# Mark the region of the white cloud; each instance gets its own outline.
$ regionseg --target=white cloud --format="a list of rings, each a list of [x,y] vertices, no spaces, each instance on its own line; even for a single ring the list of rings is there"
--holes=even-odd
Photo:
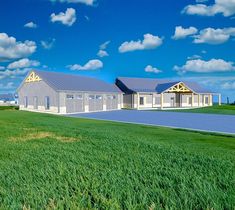
[[[110,42],[111,41],[107,41],[105,42],[99,46],[99,50],[97,54],[97,56],[102,57],[109,56],[108,52],[105,50]]]
[[[147,65],[145,68],[145,72],[155,73],[159,73],[162,72],[162,71],[150,65]]]
[[[196,0],[196,3],[203,3],[209,1],[207,0]]]
[[[199,55],[194,55],[192,56],[188,56],[187,59],[190,60],[200,59],[202,57]]]
[[[103,50],[99,50],[97,54],[97,56],[101,57],[105,57],[110,55],[106,52],[108,51]]]
[[[183,28],[182,26],[179,26],[175,27],[175,33],[173,37],[172,35],[172,39],[176,39],[174,40],[186,38],[187,36],[196,34],[198,32],[197,28],[193,27],[192,26],[188,28]]]
[[[8,61],[14,59],[25,57],[27,57],[35,52],[37,47],[35,42],[27,40],[23,42],[17,41],[16,40],[14,37],[10,37],[5,33],[0,33],[0,61]]]
[[[2,90],[6,90],[15,89],[14,83],[12,82],[7,82],[9,83],[5,84],[0,83],[0,89]]]
[[[31,28],[37,28],[37,24],[36,24],[32,22],[29,22],[25,24],[24,27]]]
[[[17,61],[10,63],[7,67],[8,69],[12,69],[25,68],[32,67],[36,67],[40,65],[40,62],[35,60],[30,60],[27,58],[23,58],[25,59],[21,59]]]
[[[99,69],[103,67],[103,65],[102,61],[101,61],[97,59],[93,59],[95,60],[91,60],[87,62],[84,66],[77,64],[66,66],[69,68],[71,69],[69,70],[94,70]]]
[[[40,42],[42,47],[45,49],[49,50],[50,49],[54,46],[55,40],[56,42],[55,38],[52,39],[48,41],[45,41],[43,40]]]
[[[52,13],[50,17],[51,17],[51,22],[60,22],[65,25],[70,26],[74,25],[73,24],[76,20],[76,10],[72,8],[67,8],[66,12],[64,13],[65,12],[60,12],[60,13],[56,15],[55,13]]]
[[[22,69],[17,69],[11,70],[7,69],[4,71],[0,71],[0,79],[9,78],[15,78],[20,76],[24,76],[32,69],[30,68],[24,68]]]
[[[235,90],[235,81],[229,81],[231,82],[226,82],[221,85],[221,88],[227,90]]]
[[[100,51],[101,50],[105,50],[109,44],[110,42],[111,41],[107,41],[105,42],[99,46]]]
[[[66,2],[67,3],[80,3],[85,4],[90,6],[94,5],[94,4],[96,0],[49,0],[52,2],[56,2],[57,1],[62,3]]]
[[[5,67],[4,66],[0,66],[0,71],[5,69]]]
[[[145,34],[144,37],[143,41],[139,40],[137,41],[133,41],[127,42],[127,41],[121,44],[120,48],[119,46],[119,51],[120,53],[124,53],[130,51],[141,50],[154,49],[163,44],[163,38],[158,37],[151,34]]]
[[[213,16],[217,14],[221,14],[226,17],[235,14],[235,0],[215,0],[215,3],[211,5],[208,6],[204,4],[200,4],[190,5],[186,6],[182,11],[182,13],[185,13],[189,15],[193,15],[208,16]]]
[[[88,21],[90,21],[90,18],[86,15],[83,17]]]
[[[185,65],[181,66],[182,67],[176,66],[174,66],[174,70],[178,71],[179,73],[194,72],[200,73],[219,72],[225,72],[234,71],[235,69],[234,63],[232,62],[228,62],[222,59],[212,59],[208,61],[206,61],[199,59],[195,59],[197,60],[188,60]]]
[[[201,30],[199,34],[194,36],[194,40],[193,42],[198,44],[199,43],[217,44],[221,44],[229,40],[231,36],[235,36],[235,28],[229,27],[231,28],[227,28],[219,29],[221,28],[216,29],[212,28],[208,28]]]

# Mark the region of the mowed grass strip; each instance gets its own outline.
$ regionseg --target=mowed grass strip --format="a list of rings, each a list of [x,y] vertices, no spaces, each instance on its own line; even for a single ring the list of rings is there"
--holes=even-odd
[[[204,133],[186,131],[157,127],[107,122],[84,119],[79,119],[19,111],[0,111],[0,209],[185,209],[235,209],[235,137]]]

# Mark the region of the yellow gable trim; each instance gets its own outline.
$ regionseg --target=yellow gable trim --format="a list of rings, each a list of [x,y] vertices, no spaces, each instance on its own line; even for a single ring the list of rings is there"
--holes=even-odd
[[[188,88],[182,83],[179,83],[175,85],[167,90],[166,92],[191,92],[193,91]]]
[[[27,83],[41,81],[42,80],[35,72],[31,72],[29,76],[26,78],[25,82]]]

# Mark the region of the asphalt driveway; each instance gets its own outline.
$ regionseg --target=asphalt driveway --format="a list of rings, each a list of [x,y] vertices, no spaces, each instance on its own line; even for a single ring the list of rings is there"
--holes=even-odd
[[[129,110],[118,110],[116,111],[99,112],[89,113],[73,114],[68,116],[83,118],[88,118],[93,119],[115,121],[120,122],[141,124],[159,126],[196,130],[214,132],[226,133],[231,134],[235,134],[235,116],[231,115],[202,114],[194,113],[167,112],[161,111],[151,111]]]

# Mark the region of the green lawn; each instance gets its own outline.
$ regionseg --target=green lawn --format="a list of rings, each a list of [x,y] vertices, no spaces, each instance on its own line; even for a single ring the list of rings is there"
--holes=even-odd
[[[211,209],[235,209],[235,137],[165,128],[80,119],[19,111],[0,111],[0,209],[132,209]]]
[[[201,113],[219,114],[235,115],[235,105],[224,105],[218,106],[220,105],[215,105],[210,107],[197,108],[191,109],[187,109],[165,110],[166,111],[184,112]]]

